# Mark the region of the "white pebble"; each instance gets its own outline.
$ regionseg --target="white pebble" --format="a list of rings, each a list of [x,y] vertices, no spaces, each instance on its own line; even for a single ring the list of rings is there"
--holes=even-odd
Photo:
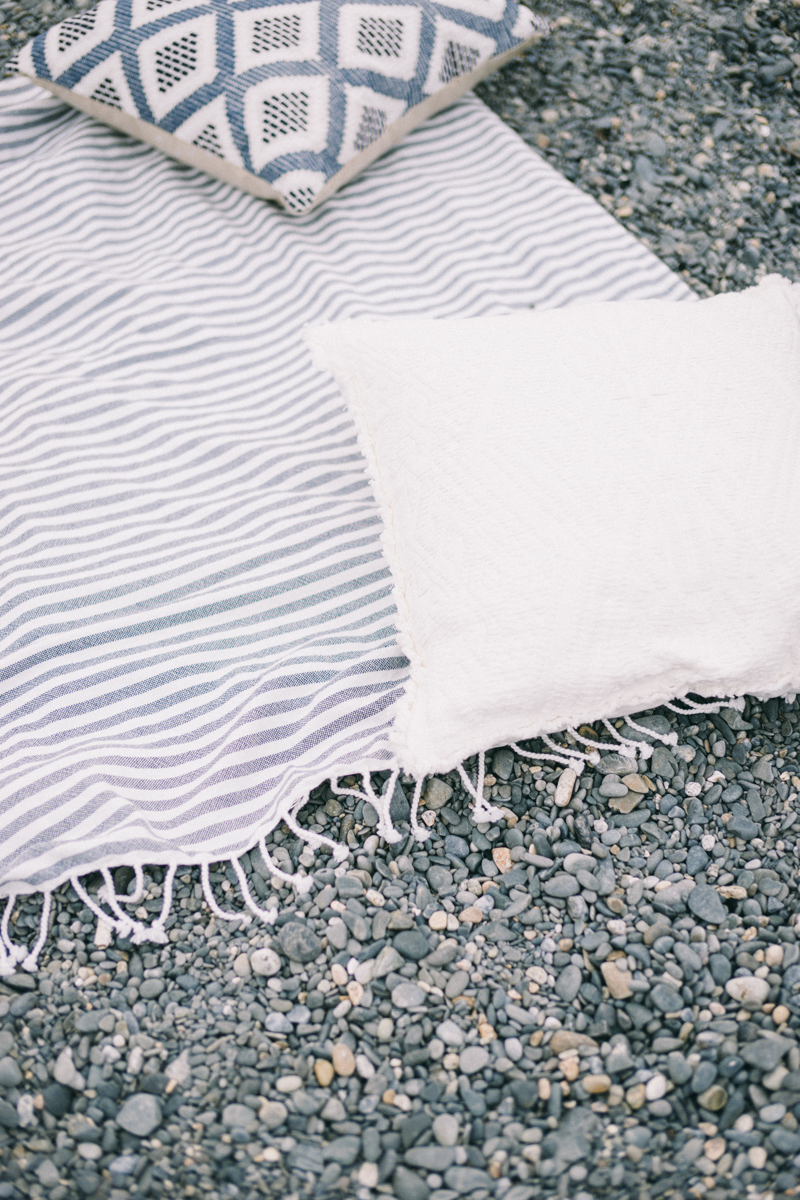
[[[356,1071],[360,1078],[367,1080],[373,1077],[375,1073],[375,1069],[372,1063],[366,1055],[358,1054],[355,1058]]]
[[[662,1074],[656,1074],[645,1084],[645,1097],[648,1102],[651,1102],[662,1099],[665,1095],[667,1090],[667,1080]]]

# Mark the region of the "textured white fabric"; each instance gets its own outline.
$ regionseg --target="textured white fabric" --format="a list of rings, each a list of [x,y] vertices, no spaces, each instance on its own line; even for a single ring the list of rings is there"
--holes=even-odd
[[[356,420],[384,523],[384,547],[394,578],[401,647],[411,662],[411,679],[397,710],[392,737],[398,761],[415,776],[449,769],[476,751],[595,719],[634,712],[691,693],[777,695],[800,687],[800,287],[773,275],[754,288],[686,305],[654,300],[590,303],[567,309],[467,319],[352,320],[306,331],[316,365],[333,373]]]

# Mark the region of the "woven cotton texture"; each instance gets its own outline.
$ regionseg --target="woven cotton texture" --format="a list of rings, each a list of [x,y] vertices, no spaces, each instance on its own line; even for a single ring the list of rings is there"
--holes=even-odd
[[[16,69],[92,115],[251,192],[277,200],[296,213],[310,208],[432,113],[455,100],[483,76],[547,31],[547,23],[513,0],[463,0],[444,6],[427,0],[383,0],[379,3],[354,3],[344,0],[101,0],[94,8],[65,20],[33,39],[15,58]]]
[[[453,768],[474,752],[601,718],[634,713],[687,694],[774,696],[800,688],[800,287],[773,275],[754,288],[687,306],[648,300],[465,320],[354,321],[325,326],[306,333],[317,366],[333,372],[356,420],[385,527],[383,546],[394,577],[401,647],[411,662],[410,680],[396,710],[391,739],[399,764],[417,777]]]
[[[0,85],[0,356],[2,526],[0,532],[0,888],[43,888],[101,865],[210,862],[246,851],[329,776],[392,768],[389,730],[408,671],[396,640],[391,577],[380,547],[380,521],[350,417],[333,382],[313,368],[301,336],[304,324],[353,317],[480,315],[594,298],[692,298],[685,284],[472,98],[423,126],[365,175],[313,214],[293,217],[117,134],[30,85],[12,80]]]

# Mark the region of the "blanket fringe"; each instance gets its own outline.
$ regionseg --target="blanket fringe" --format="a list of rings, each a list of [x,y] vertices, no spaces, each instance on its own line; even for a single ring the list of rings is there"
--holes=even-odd
[[[150,925],[125,911],[124,905],[136,905],[144,898],[146,886],[143,866],[133,866],[135,887],[131,895],[118,895],[109,867],[99,869],[103,882],[93,899],[76,872],[68,878],[77,896],[107,931],[138,946],[147,942],[164,945],[170,941],[165,927],[171,910],[175,877],[180,864],[175,860],[167,865],[162,885],[161,912]],[[508,746],[521,757],[562,765],[580,775],[587,765],[598,765],[601,752],[616,752],[630,758],[648,759],[653,753],[653,741],[669,746],[677,745],[677,734],[656,732],[625,716],[627,730],[643,735],[641,740],[622,735],[608,719],[602,722],[612,741],[602,742],[587,738],[570,726],[564,732],[569,745],[561,745],[544,733],[540,739],[552,753],[526,750],[513,741]],[[19,971],[34,972],[49,932],[53,890],[43,890],[38,934],[30,949],[11,940],[10,923],[19,892],[10,890],[0,922],[0,978]],[[391,804],[401,769],[394,768],[379,794],[373,786],[369,771],[361,771],[363,790],[338,786],[339,775],[329,778],[330,789],[335,796],[352,796],[371,804],[378,817],[376,832],[387,844],[396,844],[404,838],[391,821]],[[203,896],[213,916],[222,921],[238,921],[245,927],[255,918],[272,926],[278,917],[278,907],[263,908],[254,901],[239,857],[227,859],[236,876],[245,910],[227,911],[219,906],[212,892],[209,863],[200,863],[200,879]],[[472,799],[472,818],[476,825],[500,821],[505,813],[485,796],[486,754],[482,750],[477,756],[476,778],[473,782],[462,763],[456,768],[466,791]],[[348,847],[320,833],[302,828],[296,816],[309,797],[301,798],[282,818],[289,830],[313,850],[328,846],[339,876],[345,869],[343,864],[351,852]],[[257,844],[264,864],[272,876],[294,887],[301,897],[313,889],[313,877],[300,871],[286,873],[268,852],[265,832]],[[669,702],[663,706],[680,715],[718,713],[723,706],[742,712],[746,703],[743,697],[727,696],[712,702],[697,702],[684,697],[679,703]],[[418,814],[425,778],[415,780],[409,822],[412,838],[421,844],[432,834],[418,823]]]

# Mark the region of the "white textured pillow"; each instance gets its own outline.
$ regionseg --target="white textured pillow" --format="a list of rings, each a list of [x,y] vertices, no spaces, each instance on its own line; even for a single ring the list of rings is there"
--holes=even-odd
[[[800,285],[770,275],[758,287],[689,304],[653,300],[587,304],[567,309],[470,319],[353,320],[306,330],[316,365],[333,373],[353,413],[384,523],[384,548],[394,576],[400,645],[411,662],[411,680],[398,708],[393,737],[399,763],[417,777],[450,769],[474,752],[591,720],[633,713],[685,694],[770,696],[800,689]]]

